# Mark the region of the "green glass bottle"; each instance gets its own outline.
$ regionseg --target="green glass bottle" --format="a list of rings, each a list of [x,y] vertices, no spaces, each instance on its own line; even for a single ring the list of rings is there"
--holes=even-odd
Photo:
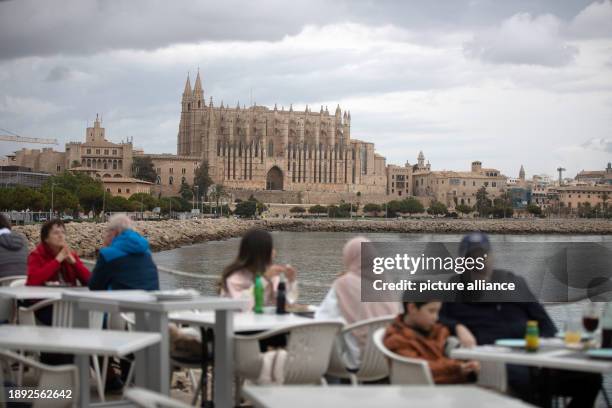
[[[255,301],[254,310],[255,313],[263,313],[264,299],[264,288],[262,278],[260,274],[257,274],[255,278],[254,291],[254,297]]]

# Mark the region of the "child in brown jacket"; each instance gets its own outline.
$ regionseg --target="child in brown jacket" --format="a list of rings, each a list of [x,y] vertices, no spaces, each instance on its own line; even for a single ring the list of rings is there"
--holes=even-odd
[[[434,301],[430,302],[404,302],[404,313],[397,316],[395,320],[386,330],[384,338],[384,345],[391,351],[402,356],[426,360],[430,368],[435,384],[450,384],[474,382],[481,366],[475,361],[461,361],[449,358],[445,354],[445,346],[450,333],[446,327],[438,323],[438,316],[441,306],[441,302]]]

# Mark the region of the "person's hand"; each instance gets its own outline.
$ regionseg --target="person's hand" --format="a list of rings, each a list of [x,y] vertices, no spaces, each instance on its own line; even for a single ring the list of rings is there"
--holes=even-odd
[[[63,249],[66,253],[65,259],[71,264],[73,265],[77,262],[72,254],[72,252],[68,246],[66,244]]]
[[[464,375],[469,375],[467,374],[473,373],[477,374],[479,372],[480,368],[480,363],[476,361],[466,361],[468,362],[464,362],[460,363],[461,371]]]
[[[296,280],[297,275],[297,271],[292,265],[288,264],[285,265],[285,270],[284,272],[287,279],[287,280],[292,282]]]
[[[58,253],[55,258],[57,261],[57,262],[61,263],[66,259],[67,255],[66,250],[65,252],[65,247],[62,247],[62,248]]]
[[[481,368],[480,362],[473,360],[471,360],[466,363],[469,369],[473,372],[477,374],[480,372],[480,368]]]
[[[462,324],[457,324],[455,328],[455,332],[460,342],[462,347],[471,348],[477,345],[476,340],[474,336],[468,328]]]
[[[265,273],[266,278],[271,279],[276,276],[280,275],[280,274],[285,272],[285,270],[284,266],[276,264],[274,264],[269,266]]]

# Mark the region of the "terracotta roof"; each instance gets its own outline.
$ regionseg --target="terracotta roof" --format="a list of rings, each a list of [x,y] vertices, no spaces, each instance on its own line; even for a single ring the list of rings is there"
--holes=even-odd
[[[152,185],[153,183],[146,181],[133,178],[123,178],[125,177],[118,178],[110,177],[106,177],[101,179],[103,183],[133,183],[144,184],[148,184]]]

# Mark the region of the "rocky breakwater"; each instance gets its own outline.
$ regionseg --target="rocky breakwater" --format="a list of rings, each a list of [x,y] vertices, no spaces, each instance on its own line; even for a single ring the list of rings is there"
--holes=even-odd
[[[592,234],[603,235],[612,234],[612,221],[587,219],[455,219],[418,219],[396,220],[333,220],[268,219],[258,221],[258,226],[271,230],[296,231],[362,232],[389,232],[412,233],[463,233],[473,231],[480,231],[499,234]]]
[[[212,240],[221,240],[242,235],[248,229],[255,225],[255,221],[230,219],[202,219],[198,220],[139,221],[135,223],[134,229],[148,238],[152,250],[157,251],[166,250],[185,245]],[[96,252],[102,245],[103,234],[107,224],[103,223],[66,223],[67,240],[69,244],[80,256],[91,258],[95,256]],[[31,250],[40,241],[40,225],[29,225],[15,227],[14,230],[23,234],[27,237]]]

